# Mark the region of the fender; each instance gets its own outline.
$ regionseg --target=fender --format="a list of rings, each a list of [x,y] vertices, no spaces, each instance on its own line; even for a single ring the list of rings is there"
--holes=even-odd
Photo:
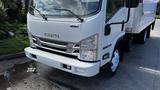
[[[112,52],[111,50],[110,55],[109,61],[110,61],[112,57],[111,56],[113,52],[115,47],[119,42],[121,39],[122,41],[122,39],[125,34],[125,32],[124,32],[120,34],[114,39],[114,40],[111,47]]]
[[[122,39],[125,34],[125,32],[120,33],[116,38],[115,38],[111,44],[110,49],[111,51],[109,52],[109,56],[108,60],[107,58],[105,62],[101,63],[101,67],[102,66],[106,64],[111,61],[112,55],[113,52],[115,47],[120,40],[122,40]]]

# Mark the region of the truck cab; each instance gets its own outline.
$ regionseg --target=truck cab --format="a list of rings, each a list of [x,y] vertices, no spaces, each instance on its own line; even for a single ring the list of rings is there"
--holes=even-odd
[[[122,57],[122,49],[124,45],[124,40],[126,33],[132,33],[128,30],[133,22],[131,15],[131,10],[137,8],[142,2],[138,0],[132,1],[134,0],[30,0],[30,5],[28,14],[27,19],[28,32],[30,43],[30,47],[25,48],[25,52],[27,57],[33,60],[64,71],[74,74],[86,77],[90,77],[98,74],[103,66],[107,66],[106,72],[107,71],[113,75],[116,72]]]

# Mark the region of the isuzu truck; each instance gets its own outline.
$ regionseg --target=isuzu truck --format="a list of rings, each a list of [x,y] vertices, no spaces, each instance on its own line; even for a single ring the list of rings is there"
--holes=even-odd
[[[131,41],[139,43],[144,44],[150,36],[150,31],[154,28],[155,22],[157,2],[154,0],[30,0],[30,4],[27,19],[28,32],[30,43],[30,47],[25,48],[25,53],[27,57],[35,61],[58,69],[64,71],[77,75],[87,77],[91,77],[97,75],[102,69],[108,73],[112,76],[115,74],[118,68],[123,56],[123,52],[129,50]]]

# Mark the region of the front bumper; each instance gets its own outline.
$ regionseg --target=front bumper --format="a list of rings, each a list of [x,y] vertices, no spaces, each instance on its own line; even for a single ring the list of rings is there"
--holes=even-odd
[[[33,49],[29,47],[27,48],[25,48],[25,53],[27,57],[38,62],[42,63],[55,68],[68,72],[74,74],[86,77],[91,77],[99,73],[100,69],[100,62],[92,63],[82,62],[76,59],[66,57],[54,54],[40,50],[36,49]]]

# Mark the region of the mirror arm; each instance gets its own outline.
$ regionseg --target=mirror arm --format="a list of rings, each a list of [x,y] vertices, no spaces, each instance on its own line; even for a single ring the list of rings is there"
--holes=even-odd
[[[128,13],[126,22],[125,20],[124,23],[128,23],[128,22],[130,18],[130,14],[131,8],[128,8]]]
[[[126,21],[118,22],[107,24],[106,23],[105,30],[105,36],[109,35],[111,32],[111,27],[110,26],[114,24],[122,24],[122,32],[124,28],[124,24],[128,22],[130,18],[130,12],[131,8],[128,8],[128,12],[127,19]],[[107,28],[107,32],[106,30]]]

